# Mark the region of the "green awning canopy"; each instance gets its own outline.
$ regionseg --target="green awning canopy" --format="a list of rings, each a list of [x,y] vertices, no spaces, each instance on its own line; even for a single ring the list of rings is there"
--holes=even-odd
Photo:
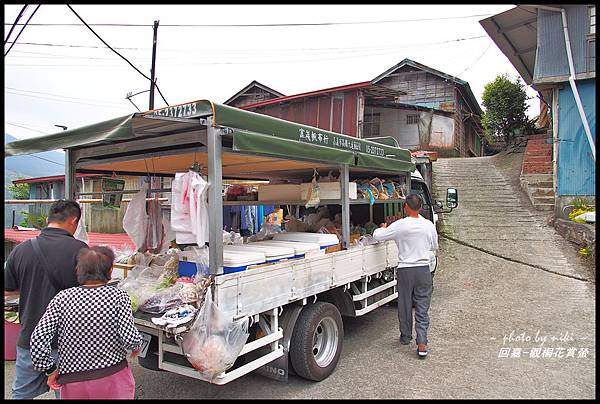
[[[355,161],[354,153],[344,150],[339,150],[327,147],[310,144],[307,144],[270,135],[259,134],[243,131],[235,130],[233,136],[234,141],[233,146],[234,151],[286,158],[292,157],[307,160],[333,162],[340,164],[354,165]]]
[[[132,114],[75,129],[63,131],[45,136],[31,138],[11,142],[5,145],[5,157],[12,156],[21,155],[60,149],[65,149],[101,141],[122,140],[135,137],[135,135],[132,124],[132,119],[136,114]]]
[[[146,112],[128,115],[75,129],[40,137],[16,141],[5,145],[5,156],[11,156],[60,149],[66,149],[94,144],[127,140],[142,136],[160,136],[162,129],[156,129],[156,124],[161,125],[161,117],[178,118],[179,125],[188,126],[187,130],[199,130],[198,122],[191,118],[213,117],[213,126],[233,128],[234,149],[241,152],[269,155],[281,158],[291,158],[298,157],[302,159],[392,171],[413,171],[415,167],[408,150],[364,139],[357,138],[232,107],[204,100]],[[150,132],[145,132],[145,128],[153,127]]]

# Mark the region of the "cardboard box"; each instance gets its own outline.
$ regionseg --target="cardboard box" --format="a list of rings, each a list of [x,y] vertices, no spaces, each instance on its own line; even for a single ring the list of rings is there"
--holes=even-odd
[[[341,199],[341,187],[339,182],[325,182],[319,183],[320,193],[320,199]],[[357,199],[357,184],[354,182],[349,182],[349,199]],[[303,201],[308,199],[308,191],[311,185],[310,183],[303,183],[301,189],[301,196],[300,196]]]
[[[300,201],[301,193],[301,184],[266,184],[264,185],[258,185],[258,201]]]

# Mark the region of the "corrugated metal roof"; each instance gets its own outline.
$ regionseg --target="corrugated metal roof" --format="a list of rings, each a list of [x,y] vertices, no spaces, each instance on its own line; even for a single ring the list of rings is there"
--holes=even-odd
[[[36,183],[47,182],[64,181],[65,177],[64,175],[56,175],[54,176],[38,177],[13,180],[13,184],[26,183]],[[76,174],[77,178],[90,177],[100,177],[100,174]]]
[[[364,82],[346,85],[330,88],[315,91],[293,95],[278,98],[257,103],[248,105],[241,107],[241,109],[248,109],[252,108],[261,107],[282,102],[290,101],[295,99],[329,93],[332,92],[337,92],[372,86],[370,80],[368,82]]]
[[[527,84],[531,85],[533,80],[537,43],[537,11],[534,7],[518,6],[517,7],[487,18],[480,21],[480,23],[489,36],[509,60],[516,69]]]
[[[122,249],[125,245],[135,250],[135,245],[131,240],[126,233],[111,234],[99,233],[88,233],[88,245],[91,246],[103,245],[111,247],[113,249]],[[4,235],[5,233],[5,241],[12,241],[18,243],[23,242],[39,235],[41,231],[37,230],[20,230],[5,228]]]
[[[226,101],[222,104],[228,104],[234,100],[243,93],[245,92],[254,86],[258,87],[277,96],[278,97],[284,97],[284,94],[270,88],[260,83],[255,80],[253,80],[253,81],[241,90],[231,97]]]

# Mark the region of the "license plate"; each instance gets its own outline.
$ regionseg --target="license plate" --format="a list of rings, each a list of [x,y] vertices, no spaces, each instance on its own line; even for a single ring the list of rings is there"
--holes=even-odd
[[[151,335],[146,333],[140,332],[140,334],[142,338],[142,342],[140,351],[138,356],[142,358],[145,358],[151,339]]]

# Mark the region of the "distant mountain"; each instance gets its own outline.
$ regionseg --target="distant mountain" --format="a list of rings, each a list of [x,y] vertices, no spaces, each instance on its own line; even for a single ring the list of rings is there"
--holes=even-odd
[[[6,157],[4,162],[5,164],[5,179],[8,172],[10,172],[14,175],[18,175],[29,178],[45,176],[59,175],[64,174],[64,154],[53,151],[48,152],[43,152],[30,155],[16,156]],[[5,144],[19,139],[5,133]],[[17,177],[11,177],[12,180]]]
[[[5,199],[11,199],[12,195],[8,190],[7,186],[12,184],[12,180],[19,178],[31,178],[58,175],[64,174],[64,154],[53,151],[28,155],[5,157],[4,162],[5,176],[4,180],[5,186],[4,195]],[[28,205],[20,204],[4,204],[5,222],[5,227],[10,227],[12,224],[12,210],[16,212],[15,224],[19,224],[23,220],[23,216],[20,212],[27,209]],[[17,140],[19,140],[9,134],[5,134],[5,144]]]

